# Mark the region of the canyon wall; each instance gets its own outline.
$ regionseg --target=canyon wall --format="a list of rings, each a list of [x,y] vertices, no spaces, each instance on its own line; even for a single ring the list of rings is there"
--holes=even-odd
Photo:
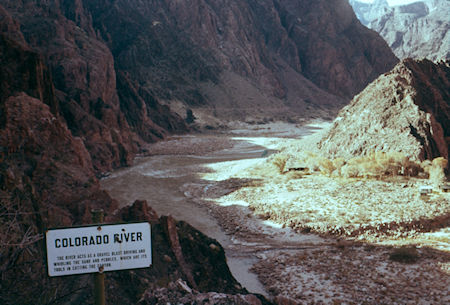
[[[78,1],[53,0],[43,1],[31,0],[23,1],[1,0],[2,30],[11,40],[20,42],[41,56],[53,81],[54,101],[45,101],[61,118],[74,136],[80,137],[90,154],[95,172],[99,174],[120,166],[128,165],[145,142],[156,141],[169,133],[187,131],[191,122],[197,120],[195,126],[221,126],[230,120],[254,120],[330,118],[354,95],[377,76],[391,68],[397,60],[382,39],[359,23],[346,0],[324,1],[294,1],[290,0],[240,1],[233,0],[211,1],[206,0],[186,1],[112,1],[108,0]]]
[[[1,234],[2,254],[0,261],[2,280],[0,304],[61,303],[85,303],[91,290],[86,276],[66,281],[49,279],[45,273],[45,249],[43,237],[47,228],[91,223],[91,208],[103,208],[107,216],[106,221],[128,220],[115,214],[117,203],[99,187],[98,177],[115,168],[130,165],[135,155],[144,149],[145,143],[159,140],[174,132],[183,132],[206,126],[214,128],[235,119],[288,120],[330,117],[356,93],[377,76],[391,68],[398,61],[381,38],[358,22],[347,2],[343,0],[326,1],[226,0],[161,1],[113,0],[0,0],[0,168]],[[137,302],[136,288],[142,293],[146,277],[124,272],[116,276],[110,287],[127,284],[116,296],[119,303]],[[224,292],[246,292],[230,286]],[[178,264],[172,263],[170,272],[179,269]],[[172,260],[170,249],[165,249],[168,259]],[[161,281],[173,280],[177,278],[166,279],[159,273]],[[190,257],[195,261],[197,248]],[[205,283],[204,291],[213,288]]]

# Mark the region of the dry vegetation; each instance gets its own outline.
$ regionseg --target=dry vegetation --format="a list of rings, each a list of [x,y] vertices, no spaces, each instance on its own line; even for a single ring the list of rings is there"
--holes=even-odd
[[[413,160],[401,153],[395,152],[372,151],[368,155],[355,157],[348,160],[341,158],[332,159],[332,160],[319,156],[311,152],[305,152],[295,157],[286,155],[282,153],[276,155],[272,158],[272,162],[284,173],[288,158],[294,158],[297,164],[304,164],[300,168],[305,171],[312,172],[319,172],[330,177],[353,178],[364,178],[381,179],[387,177],[393,177],[397,176],[429,178],[433,185],[440,186],[445,180],[445,175],[444,170],[448,164],[447,160],[441,157],[437,158],[432,161],[426,160],[422,162]]]
[[[440,158],[430,161],[419,162],[396,152],[372,152],[365,156],[356,157],[346,160],[341,158],[328,159],[311,152],[294,152],[285,150],[240,171],[230,169],[230,177],[260,179],[265,182],[255,186],[247,186],[219,199],[218,202],[245,202],[256,214],[300,231],[344,235],[354,239],[370,241],[393,241],[408,244],[411,237],[418,238],[441,248],[449,247],[448,233],[431,237],[423,235],[448,227],[450,219],[450,194],[441,192],[438,186],[444,182],[445,178],[444,170],[447,165],[447,160]],[[420,196],[419,191],[421,186],[433,187],[433,192],[427,196]]]
[[[204,175],[204,179],[219,181],[224,184],[237,180],[244,181],[251,179],[259,183],[248,183],[220,197],[207,197],[226,208],[235,205],[245,205],[262,219],[269,220],[303,233],[316,233],[333,238],[323,238],[328,241],[335,240],[335,245],[307,246],[291,249],[285,243],[286,249],[258,252],[257,257],[261,259],[251,270],[257,274],[267,291],[274,295],[288,297],[301,304],[447,304],[450,300],[448,293],[450,269],[450,193],[446,193],[437,187],[445,180],[444,169],[447,165],[447,160],[440,158],[430,161],[418,162],[395,152],[372,152],[367,155],[348,159],[328,159],[315,152],[301,151],[307,147],[300,142],[264,159],[225,162],[211,165],[212,171]],[[434,191],[424,197],[419,192],[424,185]],[[239,230],[245,236],[246,229]]]

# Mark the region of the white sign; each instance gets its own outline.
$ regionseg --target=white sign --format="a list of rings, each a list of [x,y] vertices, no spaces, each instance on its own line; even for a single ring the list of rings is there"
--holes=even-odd
[[[114,225],[100,225],[84,227],[61,229],[51,229],[46,232],[47,255],[48,271],[49,276],[58,276],[109,271],[150,267],[152,262],[151,251],[151,231],[149,222],[143,223],[122,224]]]

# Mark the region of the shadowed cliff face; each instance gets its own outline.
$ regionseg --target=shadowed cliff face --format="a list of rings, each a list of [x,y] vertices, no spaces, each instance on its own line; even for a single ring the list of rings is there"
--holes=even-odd
[[[362,90],[366,85],[380,74],[392,68],[397,60],[377,34],[361,26],[347,1],[343,0],[329,1],[295,1],[283,0],[279,2],[284,12],[281,19],[289,30],[289,35],[299,50],[299,57],[303,67],[304,75],[323,88],[339,96],[350,97]]]
[[[144,140],[153,141],[164,136],[170,129],[162,118],[162,127],[153,122],[151,115],[134,115],[140,112],[141,106],[126,102],[128,112],[122,110],[117,88],[114,59],[108,47],[97,35],[92,25],[90,14],[83,7],[81,1],[49,1],[44,3],[39,1],[1,1],[4,7],[2,11],[5,16],[3,24],[21,24],[17,31],[30,48],[42,56],[48,66],[54,82],[56,100],[59,107],[58,111],[64,119],[73,135],[80,136],[91,155],[94,167],[97,173],[104,172],[123,165],[128,165]],[[173,123],[178,129],[185,130],[182,118],[173,117],[169,111],[162,116]],[[4,25],[5,33],[11,33],[12,26]],[[159,113],[165,113],[161,108]]]
[[[257,1],[250,0],[244,1],[227,0],[217,1],[200,0],[194,1],[102,1],[85,1],[84,5],[92,15],[94,28],[98,29],[114,55],[117,68],[126,71],[142,86],[164,101],[173,109],[175,101],[181,101],[183,105],[177,112],[183,117],[187,108],[213,108],[210,114],[227,119],[258,114],[268,116],[282,117],[287,112],[305,117],[320,115],[319,108],[335,110],[377,76],[393,67],[397,60],[387,46],[376,34],[360,25],[346,1],[275,1],[271,0]]]
[[[48,225],[68,225],[86,221],[86,211],[91,207],[101,207],[107,210],[114,207],[113,201],[106,192],[101,191],[95,174],[91,157],[81,138],[72,134],[61,114],[50,71],[44,62],[43,57],[35,52],[22,40],[10,40],[21,36],[9,17],[0,21],[0,27],[9,27],[10,31],[6,34],[0,33],[0,101],[0,192],[5,195],[0,197],[6,200],[2,208],[13,208],[9,205],[17,200],[17,210],[23,209],[27,211],[31,208],[42,226],[37,229],[42,229]]]
[[[41,56],[34,51],[22,41],[12,41],[22,35],[14,31],[13,23],[6,25],[2,21],[10,22],[12,19],[4,18],[0,22],[0,28],[10,28],[8,35],[0,33],[0,109],[0,238],[1,249],[0,268],[3,277],[0,294],[0,304],[33,303],[42,304],[48,302],[48,296],[43,297],[43,287],[51,287],[45,273],[44,259],[43,234],[48,227],[65,226],[90,222],[90,208],[102,208],[109,213],[116,208],[116,204],[107,193],[101,190],[92,165],[91,157],[81,139],[73,136],[63,118],[60,114],[51,75]]]
[[[396,151],[417,160],[432,159],[441,156],[448,160],[450,148],[450,97],[448,89],[450,85],[450,66],[448,61],[435,64],[428,60],[416,61],[408,59],[398,64],[392,71],[380,77],[353,99],[351,103],[340,112],[331,129],[320,142],[320,148],[332,156],[339,156],[348,157],[368,153],[372,151]]]

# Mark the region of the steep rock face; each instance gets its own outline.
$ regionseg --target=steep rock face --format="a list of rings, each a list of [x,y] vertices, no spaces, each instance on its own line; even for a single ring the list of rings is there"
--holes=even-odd
[[[393,66],[396,60],[384,42],[375,34],[360,25],[345,0],[329,5],[327,1],[275,1],[271,0],[257,1],[250,0],[244,1],[227,0],[215,1],[202,0],[192,1],[118,1],[99,0],[83,2],[92,15],[94,28],[98,29],[112,51],[118,68],[127,72],[138,83],[184,117],[188,108],[194,109],[194,115],[198,117],[203,113],[198,109],[209,109],[211,115],[226,118],[232,116],[251,116],[256,113],[265,111],[265,116],[281,116],[288,112],[307,117],[311,114],[318,115],[321,109],[338,108],[348,98],[359,91],[370,81]],[[336,6],[340,14],[336,15]]]
[[[4,100],[13,94],[21,91],[25,92],[29,95],[37,98],[44,102],[51,107],[53,113],[57,115],[59,108],[55,94],[50,71],[43,61],[43,57],[33,51],[28,47],[23,38],[17,24],[7,15],[6,11],[2,11],[0,5],[0,15],[3,19],[0,23],[0,28],[5,30],[7,33],[0,33],[0,63],[2,68],[0,72],[0,100]]]
[[[114,203],[107,194],[101,191],[93,170],[90,156],[80,138],[74,138],[63,122],[51,113],[49,107],[37,99],[31,97],[24,93],[20,93],[5,100],[2,108],[4,123],[0,132],[1,148],[8,148],[3,152],[6,173],[3,177],[5,184],[20,188],[26,185],[33,188],[32,195],[38,204],[43,223],[47,225],[69,225],[75,222],[83,222],[87,207],[108,207]],[[63,215],[54,212],[59,210],[64,210]],[[64,218],[58,220],[59,216]]]
[[[0,151],[2,159],[1,185],[3,190],[12,193],[17,189],[23,192],[27,188],[33,189],[32,196],[47,213],[50,208],[63,208],[72,212],[69,221],[81,223],[85,207],[90,203],[90,198],[95,201],[97,197],[104,201],[104,207],[113,203],[109,196],[100,190],[99,185],[94,173],[91,157],[81,139],[72,135],[59,111],[59,105],[57,101],[50,71],[44,63],[42,56],[31,50],[24,41],[17,42],[9,38],[20,37],[20,32],[9,31],[7,36],[0,33],[0,63],[3,67],[0,71]],[[45,222],[57,224],[50,219]],[[4,26],[6,22],[0,22]]]
[[[289,35],[299,49],[299,55],[305,76],[321,87],[341,96],[350,97],[359,92],[374,78],[390,69],[397,63],[397,59],[391,54],[383,41],[379,39],[377,34],[361,26],[347,1],[338,0],[334,1],[293,1],[285,0],[279,2],[283,10],[282,20],[289,31]]]
[[[354,98],[350,104],[339,113],[330,130],[320,141],[319,146],[323,151],[333,157],[337,156],[348,157],[356,155],[366,154],[371,151],[397,151],[417,160],[432,159],[439,156],[449,159],[450,143],[450,80],[450,67],[449,62],[434,64],[427,60],[417,61],[407,59],[398,64],[392,71],[380,77]]]
[[[23,41],[19,43],[9,39],[21,36],[10,31],[8,36],[0,34],[0,81],[0,225],[2,252],[0,260],[0,271],[2,275],[2,284],[0,288],[0,304],[10,304],[45,303],[52,297],[42,294],[43,287],[52,287],[44,271],[45,246],[42,242],[45,230],[50,227],[66,226],[90,222],[90,208],[103,208],[108,214],[116,208],[116,204],[107,193],[101,190],[92,165],[91,157],[81,139],[73,136],[59,112],[50,73],[39,54],[32,51]]]
[[[49,65],[56,89],[56,96],[59,103],[61,113],[73,134],[82,138],[92,157],[94,167],[97,172],[104,172],[116,167],[129,164],[142,141],[135,133],[144,130],[142,136],[145,140],[149,140],[147,127],[139,125],[150,118],[141,119],[141,116],[135,117],[133,123],[135,128],[131,128],[126,118],[133,119],[132,114],[140,111],[133,108],[133,104],[129,105],[130,113],[123,113],[117,90],[116,77],[113,57],[108,47],[98,38],[93,28],[90,15],[84,8],[81,1],[61,1],[55,0],[44,3],[37,1],[22,2],[2,0],[4,14],[15,19],[20,25],[20,34],[31,48],[41,54]],[[163,128],[153,124],[160,132],[156,133],[160,139],[167,131]],[[184,131],[181,117],[177,127]],[[10,32],[9,28],[4,27],[5,31]],[[172,118],[169,111],[166,116]]]
[[[202,117],[223,122],[230,119],[254,117],[291,119],[297,117],[325,117],[336,111],[352,96],[378,75],[392,67],[396,60],[381,39],[360,25],[346,2],[339,0],[332,5],[326,1],[274,1],[198,0],[190,2],[182,1],[143,1],[77,0],[23,1],[1,0],[3,15],[8,16],[2,31],[7,32],[16,27],[16,41],[24,41],[34,50],[41,54],[49,65],[55,86],[58,108],[73,134],[82,138],[92,157],[95,170],[101,173],[115,167],[128,164],[141,145],[141,140],[152,141],[159,139],[169,132],[186,130],[184,119],[202,121]]]
[[[131,157],[129,154],[136,150],[136,144],[131,141],[130,131],[125,121],[118,110],[118,100],[115,88],[115,75],[112,56],[109,52],[108,48],[94,38],[87,32],[82,31],[73,23],[68,20],[60,13],[58,1],[51,1],[47,4],[40,5],[34,1],[30,1],[25,4],[17,1],[1,1],[5,8],[21,24],[21,31],[30,47],[42,54],[50,66],[62,114],[74,135],[81,136],[92,155],[95,166],[98,171],[108,170],[115,166],[128,163]]]
[[[409,57],[418,59],[425,58],[435,61],[449,59],[450,55],[450,21],[448,17],[450,13],[450,1],[445,1],[431,0],[419,1],[406,5],[390,7],[385,0],[376,1],[372,4],[361,3],[357,1],[350,1],[356,13],[364,24],[376,31],[383,37],[395,53],[398,58],[405,58]]]

